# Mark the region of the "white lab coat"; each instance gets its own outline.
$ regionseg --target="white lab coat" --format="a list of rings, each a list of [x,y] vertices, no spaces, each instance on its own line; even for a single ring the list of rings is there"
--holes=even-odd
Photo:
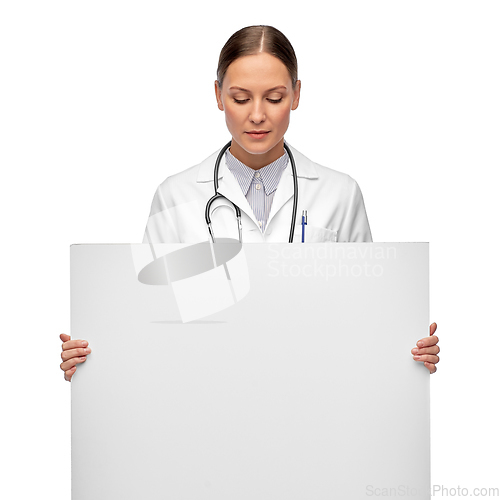
[[[305,242],[371,242],[372,238],[361,191],[355,180],[348,175],[313,162],[287,143],[295,159],[298,178],[298,206],[294,242],[301,242],[302,209],[308,211]],[[155,193],[143,243],[195,243],[208,240],[209,236],[205,220],[205,205],[214,193],[213,179],[214,167],[220,148],[201,163],[168,178],[160,185]],[[288,242],[293,202],[293,179],[290,161],[282,174],[273,202],[265,232],[261,232],[254,214],[236,179],[227,166],[224,154],[219,169],[219,192],[239,206],[242,214],[242,242]],[[238,238],[237,223],[232,205],[225,200],[218,200],[212,204],[212,226],[216,237]]]

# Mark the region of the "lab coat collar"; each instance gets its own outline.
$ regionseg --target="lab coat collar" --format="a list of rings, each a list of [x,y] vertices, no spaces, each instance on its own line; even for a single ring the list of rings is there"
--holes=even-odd
[[[318,175],[314,163],[284,140],[290,149],[295,160],[298,178],[313,179],[317,179]],[[222,147],[201,163],[198,173],[197,180],[198,183],[209,182],[213,182],[215,162]],[[222,179],[226,173],[230,175],[230,172],[226,165],[225,156],[222,157],[219,171],[218,178]],[[283,173],[283,175],[292,175],[292,170],[288,167]]]

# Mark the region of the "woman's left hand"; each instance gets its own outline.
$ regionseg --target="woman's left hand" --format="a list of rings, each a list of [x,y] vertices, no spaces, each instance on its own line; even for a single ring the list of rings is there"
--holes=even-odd
[[[414,360],[424,362],[424,364],[428,369],[431,374],[435,373],[437,369],[436,365],[439,361],[439,356],[436,355],[441,351],[437,344],[439,340],[434,334],[437,328],[437,323],[430,324],[430,336],[423,338],[416,343],[417,346],[411,350]]]

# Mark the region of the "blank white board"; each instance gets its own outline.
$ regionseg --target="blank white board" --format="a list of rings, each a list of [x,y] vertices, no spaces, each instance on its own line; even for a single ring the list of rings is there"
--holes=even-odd
[[[358,499],[385,495],[430,499],[429,373],[422,363],[414,362],[410,351],[417,340],[428,335],[428,243],[245,244],[237,253],[238,265],[216,266],[217,281],[196,277],[192,296],[214,304],[229,275],[232,287],[219,311],[189,322],[182,322],[180,302],[190,290],[184,281],[181,299],[173,285],[150,285],[139,282],[139,272],[153,260],[186,246],[163,244],[151,249],[144,245],[72,245],[71,250],[71,337],[88,339],[92,352],[72,380],[72,500],[129,499],[305,500]]]

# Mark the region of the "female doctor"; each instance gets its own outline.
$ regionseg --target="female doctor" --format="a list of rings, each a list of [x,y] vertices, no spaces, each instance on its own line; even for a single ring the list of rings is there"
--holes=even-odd
[[[372,238],[361,192],[356,182],[348,175],[313,162],[285,141],[284,136],[290,121],[290,112],[299,106],[301,83],[297,78],[297,62],[293,48],[287,38],[272,26],[249,26],[238,31],[231,36],[221,51],[215,84],[215,92],[218,108],[224,112],[227,126],[232,138],[230,147],[223,152],[218,173],[218,192],[223,195],[210,206],[211,222],[214,237],[238,237],[238,230],[233,203],[241,209],[241,233],[243,242],[287,242],[292,231],[294,241],[301,241],[301,210],[307,210],[306,242],[371,242]],[[214,193],[214,165],[222,147],[199,164],[166,179],[155,192],[143,243],[193,243],[206,241],[209,235],[205,218],[205,206]],[[86,340],[74,340],[62,333],[62,368],[66,380],[70,381],[79,363],[84,362],[91,351]],[[438,338],[434,334],[438,325],[432,323],[428,337],[418,340],[411,352],[415,360],[423,363],[434,374],[439,358]],[[295,159],[299,196],[297,223],[291,230],[294,187],[291,159],[285,144]]]

